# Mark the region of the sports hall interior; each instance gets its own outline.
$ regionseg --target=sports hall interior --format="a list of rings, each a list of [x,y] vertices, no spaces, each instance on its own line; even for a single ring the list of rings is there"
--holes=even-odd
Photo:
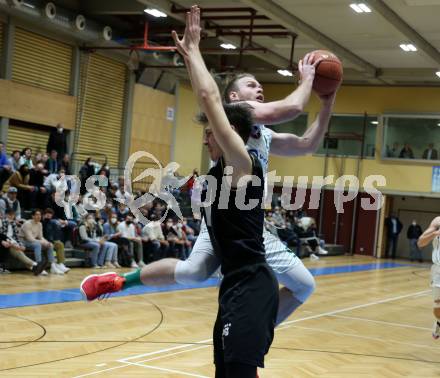
[[[325,254],[313,253],[304,241],[292,240],[292,247],[316,279],[317,289],[307,302],[276,329],[275,338],[259,377],[440,377],[440,343],[431,337],[432,301],[430,286],[431,246],[426,246],[414,257],[407,231],[414,220],[424,231],[440,211],[440,57],[439,0],[366,0],[361,3],[342,0],[200,0],[203,28],[201,52],[221,89],[235,73],[250,72],[263,86],[266,103],[284,98],[298,86],[297,63],[308,51],[331,50],[342,60],[345,78],[339,90],[328,132],[316,152],[305,156],[269,157],[269,169],[282,178],[275,184],[271,212],[281,211],[289,228],[288,211],[282,211],[281,199],[287,196],[294,204],[297,191],[305,191],[305,203],[289,212],[295,220],[299,210],[313,221]],[[203,141],[203,128],[194,119],[199,110],[182,58],[173,50],[160,48],[173,46],[171,29],[183,34],[185,10],[194,3],[188,0],[53,0],[0,0],[0,141],[9,160],[16,150],[19,158],[30,148],[37,179],[48,176],[51,158],[48,141],[61,125],[65,141],[66,166],[58,155],[57,168],[63,166],[74,176],[89,166],[108,177],[113,195],[122,189],[125,164],[133,153],[144,150],[155,157],[137,159],[129,179],[133,180],[145,170],[177,162],[177,175],[183,178],[206,173],[211,163]],[[66,241],[64,265],[71,269],[64,274],[33,275],[22,263],[0,256],[0,377],[132,377],[213,377],[212,330],[217,310],[218,274],[201,284],[137,287],[103,301],[83,302],[78,287],[85,275],[107,271],[90,268],[87,251],[77,245],[72,225],[72,240]],[[313,93],[303,112],[293,121],[270,126],[274,131],[303,135],[319,111],[320,101]],[[30,218],[33,209],[54,206],[50,188],[31,194],[19,188],[22,221]],[[168,249],[159,255],[144,244],[144,264],[170,255],[185,259],[191,247]],[[402,225],[394,258],[389,254],[389,216],[396,216]],[[334,177],[321,191],[319,206],[310,206],[313,177]],[[184,186],[177,191],[185,217],[191,221],[190,188]],[[12,170],[1,170],[2,197],[9,196],[15,163],[8,160]],[[342,194],[347,200],[337,212],[335,180],[344,177]],[[133,190],[141,195],[153,183],[151,175],[133,183]],[[282,191],[283,178],[293,176],[293,187],[287,194]],[[115,201],[115,211],[123,222],[126,212]],[[380,208],[365,210],[366,203],[381,203]],[[129,265],[117,271],[130,272]]]

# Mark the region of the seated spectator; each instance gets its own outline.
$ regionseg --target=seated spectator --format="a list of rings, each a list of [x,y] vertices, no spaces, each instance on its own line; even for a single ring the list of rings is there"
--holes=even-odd
[[[45,164],[45,168],[48,172],[50,174],[57,173],[59,169],[58,158],[58,154],[56,150],[51,150],[50,152],[50,156],[46,163]]]
[[[49,160],[49,156],[45,153],[43,153],[41,157],[41,161],[38,162],[40,163],[44,166],[42,167],[45,167],[48,160]]]
[[[129,208],[124,204],[119,202],[116,210],[117,216],[119,221],[123,222],[126,218],[126,217],[130,212]]]
[[[169,242],[171,255],[174,257],[178,257],[182,259],[185,259],[184,248],[185,242],[181,233],[179,233],[177,228],[174,224],[173,220],[170,218],[168,218],[165,223],[163,227],[163,232],[165,239]]]
[[[50,194],[54,193],[60,185],[59,180],[63,178],[65,176],[65,172],[63,168],[59,168],[61,169],[56,173],[50,173],[49,175],[45,176],[43,185],[46,189],[47,193]],[[64,189],[67,189],[67,184],[66,182],[66,188]]]
[[[188,226],[193,230],[194,230],[194,234],[195,236],[199,235],[201,226],[201,221],[200,217],[194,214],[193,217],[193,218],[188,219],[187,222]]]
[[[9,209],[13,209],[15,213],[15,219],[18,221],[22,220],[21,219],[21,208],[20,203],[17,198],[17,195],[18,191],[16,187],[10,186],[6,195],[3,196],[0,200],[0,217],[3,218],[5,217],[6,213]]]
[[[24,244],[27,248],[33,251],[35,255],[35,260],[39,263],[43,261],[42,251],[46,251],[47,255],[47,260],[51,265],[50,270],[52,274],[65,274],[58,269],[56,265],[54,260],[54,256],[53,245],[43,237],[43,233],[41,219],[42,215],[40,210],[37,209],[32,211],[32,219],[25,221],[21,229],[23,238]]]
[[[8,208],[6,211],[6,215],[2,222],[0,230],[0,242],[1,240],[0,252],[3,256],[7,251],[11,257],[20,261],[30,270],[36,275],[43,274],[46,262],[42,260],[38,263],[34,261],[25,255],[25,247],[19,240],[18,230],[15,218],[15,212],[13,208]],[[3,272],[6,270],[3,267]],[[46,276],[47,272],[45,272]]]
[[[62,154],[62,159],[60,163],[60,169],[64,169],[66,175],[71,175],[71,167],[70,158],[69,154],[64,154],[63,156]]]
[[[400,152],[399,157],[400,158],[410,159],[414,159],[414,155],[412,150],[409,144],[407,143],[405,143],[404,146]]]
[[[433,160],[438,160],[438,153],[437,149],[434,149],[434,145],[435,144],[432,143],[428,144],[428,148],[423,152],[422,159]]]
[[[145,266],[144,260],[142,240],[137,234],[135,225],[133,223],[133,219],[134,219],[132,214],[127,214],[125,217],[125,221],[123,221],[117,226],[117,230],[121,233],[121,236],[129,240],[130,246],[130,251],[133,256],[137,259],[137,264],[140,268]]]
[[[80,169],[79,174],[79,178],[81,183],[81,187],[80,191],[81,195],[83,195],[87,192],[85,185],[87,179],[95,174],[95,168],[91,160],[92,158],[90,157],[88,158],[87,158],[83,165]]]
[[[32,205],[35,201],[35,187],[29,184],[30,177],[29,168],[27,164],[22,164],[19,169],[19,170],[13,173],[9,181],[10,185],[16,187],[18,190],[17,198],[24,209],[30,209]]]
[[[322,255],[328,254],[328,251],[323,248],[321,241],[318,237],[316,228],[316,224],[314,219],[309,217],[303,217],[297,220],[297,233],[300,239],[306,246],[308,251],[311,255],[316,253]]]
[[[179,224],[181,221],[183,230],[185,232],[186,238],[190,243],[190,251],[188,252],[191,252],[193,246],[197,238],[195,231],[192,227],[190,227],[188,223],[188,219],[184,217],[182,221],[179,220]]]
[[[31,202],[31,208],[42,207],[47,207],[48,199],[47,190],[44,184],[46,176],[48,172],[44,167],[43,163],[37,163],[30,171],[29,185],[34,186],[34,202]]]
[[[152,261],[158,260],[162,258],[167,257],[168,253],[169,246],[169,242],[165,239],[160,222],[157,221],[157,217],[153,214],[151,217],[151,221],[144,226],[141,233],[143,242],[147,244],[147,250],[149,255]]]
[[[0,191],[2,191],[4,184],[9,178],[12,175],[13,171],[11,164],[4,150],[5,150],[5,146],[3,142],[0,142]]]
[[[93,268],[99,268],[104,266],[107,268],[117,268],[112,262],[117,260],[118,245],[114,243],[107,241],[108,237],[104,236],[103,229],[100,223],[96,221],[93,214],[89,213],[86,217],[85,222],[80,225],[79,230],[80,243],[81,247],[91,249],[91,264]]]
[[[396,141],[393,145],[393,146],[391,149],[387,144],[386,149],[386,157],[395,158],[399,157],[399,145]]]
[[[138,266],[134,261],[133,256],[130,250],[130,244],[128,239],[124,238],[117,228],[118,226],[118,220],[115,212],[110,214],[107,222],[103,226],[103,231],[108,240],[118,245],[118,261],[112,262],[117,268],[121,267],[119,262],[120,260],[123,266],[128,266],[134,268]]]
[[[34,166],[32,159],[32,149],[29,147],[27,147],[22,150],[22,151],[19,163],[19,166],[25,165],[30,169],[32,169]]]
[[[18,170],[20,166],[20,161],[21,155],[20,151],[16,150],[15,150],[11,153],[11,157],[9,159],[10,165],[11,163],[12,171],[14,172]]]
[[[43,235],[46,240],[53,244],[55,252],[56,252],[57,262],[56,266],[58,270],[64,273],[68,272],[70,269],[64,265],[65,261],[64,244],[62,241],[62,234],[61,227],[57,221],[53,218],[54,210],[48,207],[44,212],[42,224],[43,226]]]

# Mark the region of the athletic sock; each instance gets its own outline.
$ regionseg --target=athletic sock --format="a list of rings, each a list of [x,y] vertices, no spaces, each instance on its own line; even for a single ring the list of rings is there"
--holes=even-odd
[[[120,275],[125,279],[125,281],[123,285],[123,289],[126,289],[133,286],[143,285],[140,278],[141,269],[138,269],[134,271]]]

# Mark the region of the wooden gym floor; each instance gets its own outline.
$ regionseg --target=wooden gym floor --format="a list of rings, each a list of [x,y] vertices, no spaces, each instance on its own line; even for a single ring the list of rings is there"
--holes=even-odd
[[[24,272],[0,276],[0,377],[132,377],[213,377],[211,334],[217,308],[216,301],[217,287],[209,287],[187,290],[175,290],[114,297],[102,302],[85,303],[80,301],[77,288],[81,280],[91,270],[75,269],[66,276],[34,277]],[[316,274],[317,290],[307,303],[277,329],[271,350],[266,360],[266,369],[260,369],[260,378],[315,377],[440,377],[440,342],[432,339],[430,330],[433,323],[428,265],[411,265],[403,261],[394,263],[358,256],[352,257],[342,256],[304,262]]]

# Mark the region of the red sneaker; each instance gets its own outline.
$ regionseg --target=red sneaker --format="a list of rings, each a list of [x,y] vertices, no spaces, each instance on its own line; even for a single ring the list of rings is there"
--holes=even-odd
[[[84,299],[88,301],[94,300],[106,294],[109,294],[115,292],[120,291],[126,279],[113,272],[108,273],[100,274],[93,274],[86,277],[82,282],[80,286],[80,289]]]

